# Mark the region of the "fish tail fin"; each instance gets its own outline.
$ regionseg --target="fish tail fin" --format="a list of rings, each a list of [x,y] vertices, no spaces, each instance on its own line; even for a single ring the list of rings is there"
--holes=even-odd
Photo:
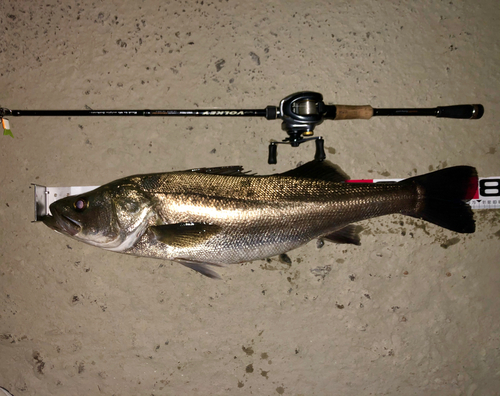
[[[474,197],[477,190],[478,182],[477,170],[473,167],[467,166],[456,166],[403,180],[401,184],[413,184],[417,189],[419,195],[419,199],[414,213],[408,213],[408,215],[425,220],[450,230],[461,233],[473,233],[475,230],[475,224],[472,209],[466,202]]]

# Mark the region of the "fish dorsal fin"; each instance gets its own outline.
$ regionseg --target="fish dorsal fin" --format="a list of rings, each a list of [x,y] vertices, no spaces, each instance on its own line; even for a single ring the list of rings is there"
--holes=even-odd
[[[224,167],[203,168],[199,168],[187,170],[186,172],[191,172],[209,174],[222,175],[231,176],[248,175],[249,173],[248,171],[244,171],[242,166],[222,166]]]
[[[223,265],[217,264],[207,263],[194,260],[190,260],[181,258],[176,258],[174,260],[187,267],[202,274],[203,275],[208,277],[212,279],[216,279],[218,280],[222,279],[219,274],[212,270],[210,267],[211,266],[223,267]]]
[[[343,182],[350,178],[337,166],[328,161],[319,161],[313,160],[302,165],[292,170],[283,173],[280,175],[286,176],[290,176],[302,178],[315,179],[333,182]]]
[[[170,246],[180,247],[182,248],[196,246],[217,234],[220,231],[221,227],[216,225],[203,223],[179,223],[174,224],[155,226],[151,226],[150,229],[155,235],[157,240]]]

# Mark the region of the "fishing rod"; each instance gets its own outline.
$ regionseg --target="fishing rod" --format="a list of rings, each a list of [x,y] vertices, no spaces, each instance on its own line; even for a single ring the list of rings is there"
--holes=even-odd
[[[139,116],[152,117],[156,116],[207,117],[261,117],[269,120],[282,119],[282,128],[289,136],[280,142],[274,141],[269,144],[268,164],[277,164],[277,144],[288,144],[295,148],[305,142],[314,140],[316,144],[315,160],[323,161],[326,157],[324,150],[324,141],[321,136],[313,137],[315,127],[319,125],[325,120],[337,120],[370,119],[376,116],[432,116],[442,118],[469,119],[480,119],[484,113],[484,108],[481,104],[465,105],[441,106],[433,108],[374,108],[369,105],[336,105],[324,103],[322,94],[310,91],[301,91],[288,96],[281,100],[279,106],[268,106],[264,109],[227,109],[183,110],[95,110],[91,109],[83,110],[12,110],[5,108],[0,108],[0,115],[4,129],[4,134],[11,134],[7,116],[17,117],[22,116]]]

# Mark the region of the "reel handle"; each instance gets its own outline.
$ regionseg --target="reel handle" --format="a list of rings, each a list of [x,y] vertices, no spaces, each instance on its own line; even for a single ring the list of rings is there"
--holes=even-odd
[[[321,137],[313,137],[311,138],[303,139],[297,143],[299,144],[308,141],[313,140],[315,141],[316,149],[315,153],[314,160],[320,162],[326,160],[326,155],[324,149],[324,139]],[[280,142],[272,142],[269,144],[268,157],[268,164],[277,164],[277,144],[288,144],[292,145],[290,139]]]
[[[276,142],[271,142],[269,145],[268,160],[268,164],[277,164],[277,146]]]

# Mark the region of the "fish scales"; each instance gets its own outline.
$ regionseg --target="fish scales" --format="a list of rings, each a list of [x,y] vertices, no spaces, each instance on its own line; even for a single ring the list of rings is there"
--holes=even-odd
[[[195,246],[168,247],[156,242],[154,235],[144,235],[140,242],[125,253],[166,258],[179,257],[226,264],[249,261],[267,257],[295,248],[314,238],[330,233],[354,221],[390,213],[401,213],[411,211],[418,197],[411,187],[394,184],[376,185],[370,184],[362,185],[278,176],[259,177],[245,176],[229,176],[189,173],[178,173],[151,177],[157,181],[144,180],[143,186],[158,199],[159,204],[155,210],[163,223],[172,224],[191,222],[222,225],[222,230],[217,236]]]

